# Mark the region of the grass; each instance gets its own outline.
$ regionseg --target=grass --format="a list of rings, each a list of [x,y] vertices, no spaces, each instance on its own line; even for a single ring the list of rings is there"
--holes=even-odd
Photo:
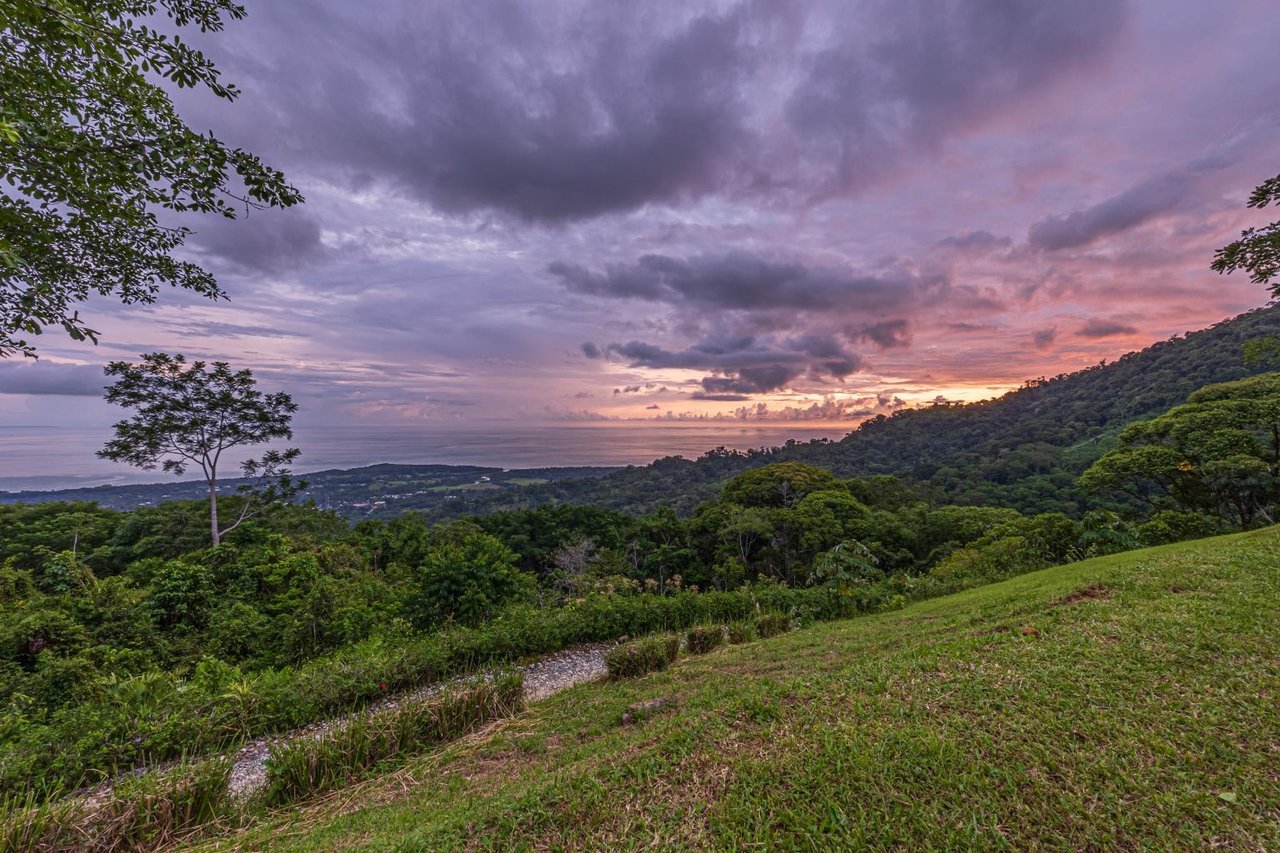
[[[718,649],[639,679],[579,686],[404,768],[285,814],[245,834],[218,840],[217,850],[668,849],[801,850],[848,849],[1280,849],[1280,528],[1088,560],[874,616],[818,625],[768,640]],[[633,726],[618,723],[627,705],[662,696],[669,707]]]
[[[718,624],[706,626],[696,626],[687,631],[687,646],[690,654],[705,654],[722,645],[726,636],[724,626]]]
[[[280,805],[344,785],[375,768],[462,736],[486,723],[519,712],[523,707],[523,679],[519,673],[504,673],[445,691],[441,694],[371,715],[357,716],[320,737],[297,739],[273,746],[267,764],[268,786],[264,796],[266,805]]]
[[[680,643],[679,634],[657,634],[626,643],[609,650],[605,657],[606,669],[611,679],[637,677],[647,673],[664,669],[678,658]]]
[[[162,773],[122,781],[110,792],[89,800],[66,800],[56,803],[10,801],[0,808],[0,850],[16,853],[57,853],[84,850],[150,850],[164,847],[211,825],[232,819],[227,787],[232,762],[221,758],[181,764]]]

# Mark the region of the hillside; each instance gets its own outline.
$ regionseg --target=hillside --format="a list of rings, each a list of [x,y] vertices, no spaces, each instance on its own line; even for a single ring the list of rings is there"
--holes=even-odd
[[[433,510],[447,516],[563,501],[641,513],[666,505],[688,513],[701,501],[714,497],[724,480],[742,470],[775,461],[800,461],[825,467],[843,476],[887,474],[911,478],[928,486],[942,502],[1008,506],[1029,513],[1056,511],[1078,514],[1085,506],[1074,486],[1077,476],[1109,447],[1108,440],[1128,422],[1163,412],[1206,384],[1233,380],[1274,369],[1274,365],[1242,363],[1242,345],[1247,339],[1280,333],[1280,305],[1249,312],[1202,330],[1168,340],[1081,371],[1033,381],[997,399],[970,404],[954,404],[902,411],[868,421],[840,442],[797,443],[753,455],[719,451],[697,460],[665,459],[643,468],[629,468],[592,479],[569,479],[495,493],[468,495]]]
[[[614,468],[568,467],[511,470],[492,467],[447,465],[378,464],[352,469],[330,469],[299,475],[308,483],[303,496],[313,500],[319,508],[332,510],[348,518],[393,517],[408,509],[431,507],[465,496],[576,477],[587,478],[618,470]],[[91,501],[110,509],[127,510],[180,500],[202,500],[208,492],[204,481],[171,481],[131,485],[105,485],[52,490],[0,491],[0,505],[54,501]],[[237,477],[223,480],[219,491],[232,495],[246,481]]]
[[[1280,528],[1121,554],[1050,569],[877,616],[826,624],[685,660],[668,671],[623,683],[577,686],[391,775],[334,794],[207,849],[315,850],[568,849],[1273,849],[1280,841],[1280,778],[1277,773],[1280,623]],[[659,697],[671,706],[633,725],[619,723],[629,704]]]
[[[308,498],[349,518],[391,518],[409,509],[438,519],[558,503],[580,504],[641,514],[668,506],[683,515],[717,494],[725,480],[744,470],[780,460],[817,464],[843,476],[889,474],[919,481],[942,502],[1013,507],[1027,513],[1060,511],[1077,516],[1085,506],[1074,485],[1078,475],[1110,446],[1107,441],[1128,422],[1163,412],[1206,384],[1233,380],[1274,369],[1274,364],[1244,365],[1242,342],[1255,337],[1280,334],[1280,305],[1257,310],[1082,371],[1033,381],[995,400],[907,410],[868,421],[838,443],[820,440],[749,452],[714,450],[695,460],[669,456],[646,466],[509,470],[468,466],[387,464],[306,474]],[[0,503],[89,500],[120,510],[203,496],[203,484],[168,482],[158,484],[0,493]],[[226,481],[225,490],[233,491],[237,481]]]

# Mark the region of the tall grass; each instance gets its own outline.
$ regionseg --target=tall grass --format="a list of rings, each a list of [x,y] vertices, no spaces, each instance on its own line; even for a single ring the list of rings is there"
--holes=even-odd
[[[788,614],[774,613],[763,613],[758,616],[755,622],[755,633],[762,638],[772,637],[790,630],[791,626],[791,618]]]
[[[464,735],[487,722],[516,714],[523,708],[523,679],[519,673],[501,673],[417,702],[411,702],[383,712],[360,716],[319,737],[299,739],[272,748],[267,763],[268,786],[262,798],[267,805],[281,805],[341,786],[368,774],[372,769]]]
[[[687,646],[690,654],[704,654],[722,645],[725,639],[725,630],[723,625],[718,624],[709,626],[696,626],[688,631],[687,638]]]
[[[634,677],[650,672],[664,669],[677,658],[679,651],[679,636],[674,634],[652,636],[629,642],[613,648],[606,654],[605,661],[609,676],[614,679]]]
[[[231,812],[228,785],[232,762],[228,757],[182,764],[168,771],[121,781],[110,792],[52,803],[37,803],[30,794],[24,801],[10,801],[0,806],[0,849],[8,853],[52,853],[56,851],[109,850],[144,851],[164,846],[228,816]]]

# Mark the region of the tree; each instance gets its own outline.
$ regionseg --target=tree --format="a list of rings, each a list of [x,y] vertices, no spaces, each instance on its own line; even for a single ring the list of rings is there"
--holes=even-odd
[[[1249,228],[1243,231],[1240,238],[1217,251],[1211,268],[1221,274],[1242,270],[1249,272],[1252,282],[1270,286],[1273,294],[1280,297],[1280,283],[1272,281],[1280,274],[1280,220],[1259,228]],[[1280,174],[1266,181],[1255,189],[1247,203],[1248,207],[1260,209],[1280,202]]]
[[[239,95],[202,53],[159,29],[166,23],[212,33],[245,16],[245,8],[229,0],[0,0],[0,179],[8,185],[0,197],[0,356],[37,354],[27,335],[40,335],[46,327],[61,326],[74,340],[97,340],[97,333],[80,318],[75,307],[93,294],[114,295],[127,304],[153,302],[162,283],[189,289],[213,299],[225,296],[212,275],[193,263],[174,257],[191,230],[176,224],[171,214],[194,212],[233,218],[252,207],[288,207],[304,200],[281,174],[247,151],[228,148],[211,134],[196,133],[181,120],[162,84],[182,88],[202,87],[228,102]]]
[[[1171,503],[1181,510],[1210,513],[1245,529],[1257,522],[1274,523],[1276,502],[1280,499],[1280,372],[1207,386],[1192,394],[1187,402],[1155,418],[1132,424],[1119,434],[1120,447],[1097,460],[1080,478],[1080,486],[1091,491],[1119,491],[1158,509]]]
[[[135,416],[114,424],[115,436],[97,455],[152,471],[159,463],[164,471],[181,476],[191,464],[199,467],[208,485],[212,545],[217,546],[222,537],[271,504],[289,498],[306,484],[292,482],[287,466],[299,456],[298,449],[269,450],[259,459],[246,460],[241,467],[247,482],[238,488],[244,498],[236,518],[229,526],[220,526],[218,514],[218,473],[224,452],[233,448],[292,438],[291,419],[297,407],[287,393],[261,394],[250,370],[233,371],[226,362],[214,362],[209,369],[204,361],[187,362],[184,356],[155,353],[144,355],[139,365],[121,361],[108,363],[105,373],[118,379],[106,392],[107,402],[138,410]]]
[[[450,620],[476,626],[493,615],[502,605],[530,594],[534,588],[533,578],[516,567],[518,556],[499,540],[467,522],[459,522],[434,531],[437,541],[413,572],[416,589],[407,603],[407,616],[422,629]]]
[[[744,472],[731,479],[724,487],[722,497],[725,502],[735,503],[745,507],[755,507],[790,508],[806,495],[814,491],[848,489],[830,471],[811,465],[793,462],[771,464]]]

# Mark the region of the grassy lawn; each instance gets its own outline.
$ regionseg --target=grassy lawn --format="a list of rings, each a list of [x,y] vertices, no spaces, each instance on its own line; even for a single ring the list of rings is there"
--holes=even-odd
[[[1280,850],[1280,528],[1147,550],[1055,568],[887,614],[822,625],[681,661],[671,670],[627,683],[578,686],[402,770],[280,815],[245,834],[206,844],[209,849],[329,850],[568,849],[1151,849]],[[672,699],[670,708],[631,726],[619,721],[628,704],[657,697]]]

